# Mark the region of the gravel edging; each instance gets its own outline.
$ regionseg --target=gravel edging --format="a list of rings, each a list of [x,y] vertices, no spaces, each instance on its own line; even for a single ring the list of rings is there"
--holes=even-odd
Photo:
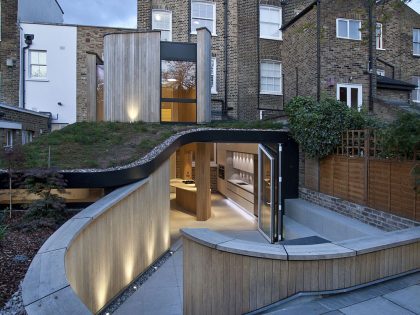
[[[16,291],[5,305],[4,307],[0,309],[0,315],[25,315],[27,314],[24,307],[23,303],[22,294],[22,288],[20,283],[18,291]]]

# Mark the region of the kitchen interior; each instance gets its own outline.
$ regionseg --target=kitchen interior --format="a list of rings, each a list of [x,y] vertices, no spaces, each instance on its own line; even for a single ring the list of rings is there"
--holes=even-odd
[[[212,206],[215,196],[229,201],[228,205],[233,205],[235,209],[241,211],[255,221],[258,214],[258,144],[230,143],[193,143],[181,147],[171,158],[171,172],[170,176],[171,198],[182,211],[196,217],[196,221],[206,221],[212,217]],[[199,190],[201,190],[201,198]]]

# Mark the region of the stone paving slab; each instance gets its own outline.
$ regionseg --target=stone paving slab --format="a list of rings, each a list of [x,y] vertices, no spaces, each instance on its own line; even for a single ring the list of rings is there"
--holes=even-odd
[[[384,295],[383,297],[402,307],[411,311],[415,313],[420,314],[420,285],[415,285],[410,287],[403,289]]]
[[[412,315],[416,314],[408,310],[399,306],[388,300],[382,297],[378,297],[373,299],[344,308],[339,310],[343,313],[347,315]]]

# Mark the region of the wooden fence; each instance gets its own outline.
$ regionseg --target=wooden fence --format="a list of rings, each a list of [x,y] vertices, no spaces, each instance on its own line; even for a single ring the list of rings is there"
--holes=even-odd
[[[418,163],[417,159],[403,161],[383,159],[378,158],[379,149],[374,133],[363,130],[355,130],[343,134],[342,143],[338,148],[335,155],[331,155],[319,161],[319,171],[313,171],[314,167],[313,161],[307,162],[312,170],[308,174],[308,180],[305,172],[305,186],[311,189],[318,190],[323,193],[334,196],[356,203],[414,220],[420,221],[420,193],[415,191],[416,179],[413,171]],[[318,175],[319,183],[313,179]]]

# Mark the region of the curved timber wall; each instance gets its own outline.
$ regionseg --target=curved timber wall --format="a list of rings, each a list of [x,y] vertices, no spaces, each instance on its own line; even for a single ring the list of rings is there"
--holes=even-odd
[[[170,248],[169,223],[169,160],[158,168],[146,179],[118,189],[78,214],[68,221],[47,240],[34,258],[22,284],[23,303],[28,314],[87,314],[96,313]]]
[[[420,269],[420,227],[388,233],[382,237],[368,237],[340,242],[314,245],[273,245],[250,242],[234,239],[206,229],[183,229],[184,289],[184,314],[242,314],[260,309],[278,301],[301,292],[326,292],[331,293],[365,284],[374,281]]]

